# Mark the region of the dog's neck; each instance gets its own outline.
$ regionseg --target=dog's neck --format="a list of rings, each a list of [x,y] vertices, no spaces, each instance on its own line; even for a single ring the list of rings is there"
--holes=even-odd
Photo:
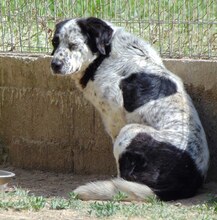
[[[93,62],[89,64],[89,65],[84,72],[84,74],[80,80],[80,84],[83,89],[84,89],[89,81],[90,80],[94,80],[94,77],[96,72],[98,68],[104,60],[105,59],[108,57],[111,51],[111,45],[110,45],[106,47],[106,55],[101,54],[100,53],[94,61],[93,59]]]
[[[90,63],[88,67],[84,70],[84,73],[79,82],[81,87],[82,88],[84,89],[89,81],[90,80],[94,80],[94,77],[96,72],[98,68],[104,60],[108,57],[109,57],[111,50],[112,45],[110,43],[105,49],[106,51],[106,55],[100,54],[94,59],[92,63]],[[107,23],[112,27],[113,31],[113,35],[112,38],[114,38],[115,33],[116,35],[117,30],[121,29],[123,28],[117,27],[116,27],[112,25],[108,22]]]

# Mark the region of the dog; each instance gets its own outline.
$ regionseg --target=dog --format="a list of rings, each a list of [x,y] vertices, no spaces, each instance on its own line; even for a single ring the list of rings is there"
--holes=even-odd
[[[92,182],[78,187],[74,191],[81,200],[110,200],[119,192],[124,193],[123,200],[128,201],[146,201],[151,195],[165,201],[187,198],[194,196],[205,180],[209,162],[209,153],[205,133],[196,110],[189,96],[186,92],[181,79],[166,68],[157,52],[150,44],[119,27],[101,19],[90,17],[84,18],[68,19],[57,24],[52,41],[53,47],[51,67],[54,74],[69,75],[74,79],[76,85],[84,95],[95,107],[101,115],[105,128],[113,142],[113,151],[117,167],[117,178],[109,180]]]

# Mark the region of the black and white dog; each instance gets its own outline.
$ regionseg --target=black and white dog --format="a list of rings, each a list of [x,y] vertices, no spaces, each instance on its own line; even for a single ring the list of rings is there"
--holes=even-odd
[[[71,75],[77,86],[100,113],[106,130],[114,142],[113,150],[118,170],[118,177],[111,180],[94,182],[77,188],[74,192],[78,194],[79,198],[86,200],[110,200],[118,191],[126,194],[125,200],[145,200],[148,196],[155,195],[164,201],[192,197],[202,184],[206,176],[209,160],[209,153],[205,134],[199,118],[190,98],[187,94],[179,77],[167,70],[158,54],[149,44],[120,28],[100,19],[92,17],[88,18],[70,19],[57,24],[52,42],[54,47],[51,65],[54,74]]]

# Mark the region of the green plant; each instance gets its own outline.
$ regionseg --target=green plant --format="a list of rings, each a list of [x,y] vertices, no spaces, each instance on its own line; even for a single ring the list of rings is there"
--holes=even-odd
[[[71,201],[78,200],[78,195],[73,192],[70,192],[69,195],[69,200]]]
[[[45,207],[46,201],[44,197],[40,196],[32,196],[28,198],[30,199],[29,200],[30,206],[33,210],[38,211],[43,208]]]
[[[51,199],[50,205],[50,209],[55,210],[69,209],[70,207],[70,202],[68,200],[61,198],[56,198],[52,200]]]
[[[113,195],[113,201],[114,201],[118,202],[126,199],[127,197],[127,195],[126,194],[122,192],[118,192],[114,197]]]
[[[15,190],[17,191],[6,194],[3,199],[0,200],[0,208],[4,209],[8,209],[23,210],[29,210],[38,211],[43,208],[45,207],[46,201],[44,197],[40,196],[33,196],[35,195],[30,196],[27,191],[21,189],[17,189]]]
[[[97,216],[98,217],[108,217],[116,214],[119,209],[120,211],[120,205],[115,203],[114,201],[109,201],[107,202],[95,202],[90,204],[90,209],[88,210],[88,214]]]
[[[213,207],[215,212],[217,213],[217,196],[216,195],[214,196],[215,195],[210,195],[210,197],[207,202],[206,205],[209,207]]]

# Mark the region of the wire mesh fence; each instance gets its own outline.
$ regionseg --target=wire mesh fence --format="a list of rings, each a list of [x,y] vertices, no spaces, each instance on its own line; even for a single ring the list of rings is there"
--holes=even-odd
[[[217,0],[136,0],[43,0],[0,0],[0,51],[9,52],[37,52],[50,53],[51,49],[51,39],[55,23],[67,18],[95,16],[112,22],[119,26],[123,26],[129,31],[139,36],[154,45],[159,51],[162,56],[178,58],[186,57],[197,58],[217,58]]]

